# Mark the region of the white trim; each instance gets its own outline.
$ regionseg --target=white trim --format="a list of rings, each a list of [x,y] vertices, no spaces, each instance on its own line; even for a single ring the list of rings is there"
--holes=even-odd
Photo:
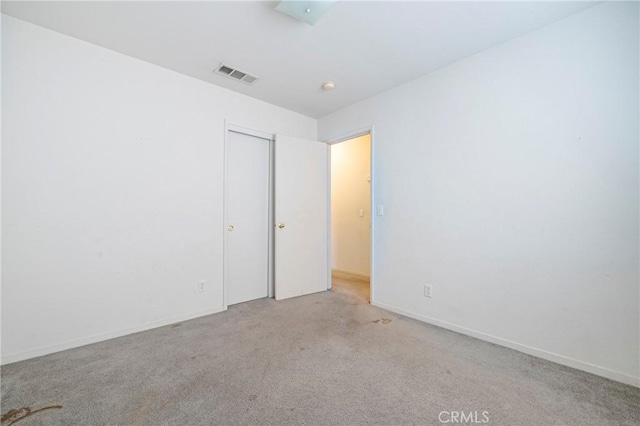
[[[275,216],[275,142],[275,134],[269,142],[269,179],[268,224],[269,228],[268,241],[268,298],[275,298]]]
[[[73,340],[58,344],[24,352],[5,355],[2,357],[1,364],[4,365],[20,361],[50,354],[91,344],[125,336],[136,333],[146,331],[176,323],[190,320],[218,313],[227,310],[221,306],[216,308],[189,314],[186,314],[133,327],[118,330]]]
[[[328,145],[332,145],[349,140],[354,139],[367,134],[371,134],[373,131],[373,125],[365,127],[349,132],[342,134],[342,135],[325,142]]]
[[[370,237],[370,272],[368,277],[370,282],[370,303],[374,304],[375,287],[374,284],[374,270],[375,224],[375,178],[374,157],[375,153],[374,146],[374,126],[370,125],[341,135],[325,142],[329,146],[352,139],[369,134],[370,154],[370,216],[371,220]],[[328,233],[328,258],[329,280],[328,289],[331,289],[331,274],[332,268],[331,245],[331,157],[330,155],[331,151],[329,148],[328,187],[328,192],[329,196],[328,205],[329,226]]]
[[[370,239],[370,278],[369,276],[370,284],[370,304],[374,304],[375,288],[374,282],[375,270],[375,225],[376,212],[375,205],[375,168],[374,164],[375,152],[374,146],[375,147],[374,127],[372,124],[369,128],[370,142],[370,216],[371,220]]]
[[[242,126],[230,123],[225,120],[226,130],[230,131],[260,138],[270,140],[270,141],[274,139],[274,134],[249,128]]]
[[[228,171],[227,158],[228,148],[227,150],[229,127],[230,125],[225,118],[224,126],[223,147],[223,198],[222,202],[223,212],[223,221],[222,225],[223,241],[223,257],[222,280],[223,285],[222,288],[223,293],[222,298],[223,306],[226,310],[228,306],[227,301],[228,290],[227,292],[227,281],[228,269],[227,265],[228,241],[227,231],[228,218],[227,212],[228,202],[227,204],[228,196]]]
[[[372,305],[376,306],[389,311],[459,333],[515,350],[530,355],[583,371],[619,382],[636,387],[640,387],[640,377],[636,377],[571,358],[498,337],[482,332],[420,314],[405,310],[385,303],[371,301]]]
[[[332,215],[331,200],[332,196],[331,189],[332,191],[331,178],[332,173],[331,156],[331,147],[329,143],[327,143],[327,165],[328,177],[326,182],[327,206],[328,210],[327,219],[327,271],[328,269],[327,278],[327,290],[331,290],[332,286],[332,267],[333,263],[332,254]]]

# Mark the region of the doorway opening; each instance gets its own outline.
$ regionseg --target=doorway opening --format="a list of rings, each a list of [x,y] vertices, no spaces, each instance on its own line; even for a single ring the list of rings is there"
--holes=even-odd
[[[330,145],[331,231],[331,287],[333,291],[350,295],[368,304],[371,300],[371,231],[372,227],[371,204],[371,133],[365,133]]]

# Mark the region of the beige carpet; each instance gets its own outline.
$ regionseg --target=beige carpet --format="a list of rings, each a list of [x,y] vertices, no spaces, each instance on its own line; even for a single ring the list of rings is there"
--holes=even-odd
[[[455,412],[475,415],[474,420],[489,419],[488,425],[640,425],[640,390],[386,312],[347,292],[331,291],[278,302],[264,299],[234,306],[229,311],[207,317],[2,367],[2,414],[25,407],[35,412],[17,425],[103,425],[108,424],[173,425],[252,424],[297,425],[413,424],[420,425],[452,424],[451,417]],[[38,412],[34,410],[51,406],[62,406]]]

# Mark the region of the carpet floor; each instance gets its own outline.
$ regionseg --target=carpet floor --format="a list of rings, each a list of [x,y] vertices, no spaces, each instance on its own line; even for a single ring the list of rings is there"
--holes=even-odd
[[[482,423],[492,425],[640,425],[640,389],[615,382],[377,309],[347,291],[329,291],[283,301],[263,299],[230,307],[226,312],[13,364],[2,367],[2,414],[28,406],[34,414],[19,421],[18,425],[213,425],[242,425],[246,424],[299,425],[416,424],[425,425]],[[39,408],[56,406],[36,413]]]

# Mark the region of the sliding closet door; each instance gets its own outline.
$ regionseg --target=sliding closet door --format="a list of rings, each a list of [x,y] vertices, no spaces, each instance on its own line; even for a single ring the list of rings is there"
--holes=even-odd
[[[268,291],[269,261],[269,156],[270,140],[230,131],[227,135],[225,154],[226,169],[225,192],[226,221],[225,256],[226,305],[231,305],[255,299],[267,297]]]

